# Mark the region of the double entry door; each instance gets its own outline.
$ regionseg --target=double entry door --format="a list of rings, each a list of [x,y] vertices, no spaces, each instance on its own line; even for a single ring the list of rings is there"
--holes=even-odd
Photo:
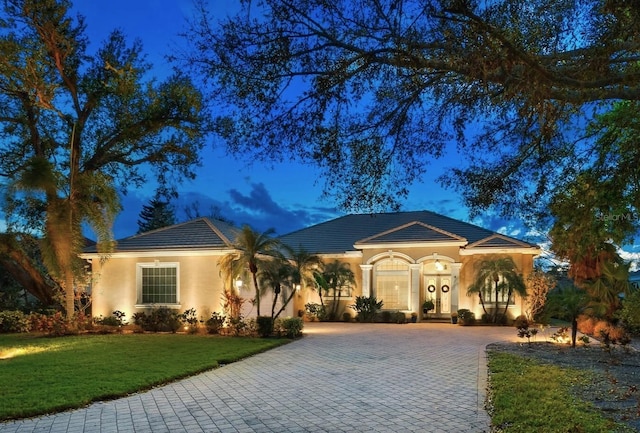
[[[451,313],[451,276],[431,275],[424,275],[424,300],[431,299],[435,305],[435,309],[434,313],[437,315]]]

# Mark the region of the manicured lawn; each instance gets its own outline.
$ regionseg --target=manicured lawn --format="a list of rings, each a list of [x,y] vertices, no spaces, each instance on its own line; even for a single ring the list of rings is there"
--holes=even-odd
[[[232,362],[285,343],[290,340],[170,334],[85,335],[57,338],[39,337],[29,334],[0,335],[0,420],[30,416],[83,406],[93,401],[118,397],[214,368],[221,364]]]
[[[491,415],[493,425],[499,427],[499,432],[512,433],[569,432],[593,433],[630,431],[625,427],[617,424],[605,418],[589,404],[572,396],[570,392],[570,386],[590,380],[589,372],[541,364],[509,353],[489,352],[490,392],[493,408]]]

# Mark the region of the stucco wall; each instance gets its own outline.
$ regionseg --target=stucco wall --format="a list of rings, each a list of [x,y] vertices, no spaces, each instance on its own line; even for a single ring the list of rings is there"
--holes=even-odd
[[[454,263],[459,263],[459,273],[456,292],[451,300],[451,307],[452,311],[463,308],[473,311],[480,320],[483,312],[477,296],[467,296],[467,289],[474,280],[476,269],[476,263],[491,256],[490,254],[460,255],[460,248],[456,246],[448,247],[436,247],[402,248],[393,249],[390,253],[388,248],[368,249],[363,251],[362,257],[346,256],[338,260],[348,263],[355,275],[357,285],[353,292],[353,298],[343,299],[338,318],[339,320],[342,309],[355,314],[350,308],[343,308],[352,303],[355,296],[362,295],[363,289],[361,264],[373,264],[392,255],[412,263],[422,260],[425,264],[433,261],[437,258],[448,266],[455,266]],[[502,254],[510,255],[525,278],[532,271],[534,255],[510,252]],[[309,287],[296,296],[293,311],[304,310],[304,305],[311,302],[320,303],[317,292]],[[516,296],[515,304],[509,306],[509,315],[514,317],[524,312],[525,302],[522,298]],[[427,272],[424,266],[420,269],[419,284],[419,300],[416,305],[421,305],[424,300],[423,276]],[[336,257],[324,258],[325,262],[334,261]],[[374,285],[372,272],[370,282]],[[420,308],[416,308],[416,313],[420,313]],[[325,304],[330,300],[325,298]]]
[[[473,311],[478,319],[482,318],[483,311],[478,296],[467,296],[466,294],[475,277],[476,268],[478,263],[491,257],[491,255],[483,254],[469,256],[461,256],[462,266],[460,272],[460,308],[465,308]],[[524,279],[533,271],[533,265],[534,255],[528,254],[508,253],[510,254],[497,254],[500,255],[507,255],[511,256],[518,269],[522,274]],[[509,306],[508,313],[510,317],[516,317],[524,312],[526,300],[516,295],[514,304]]]
[[[208,255],[152,257],[146,258],[124,257],[112,257],[101,266],[99,259],[93,259],[93,273],[94,279],[92,291],[93,304],[92,313],[94,317],[108,317],[116,310],[123,311],[126,315],[125,320],[130,321],[134,313],[140,311],[148,311],[152,306],[136,306],[138,294],[136,277],[137,265],[143,263],[178,263],[179,275],[179,304],[178,313],[195,307],[197,316],[205,320],[214,312],[223,313],[223,284],[218,263],[222,259],[220,255],[210,254]],[[240,296],[246,299],[240,314],[247,318],[256,316],[257,308],[250,300],[256,295],[251,281],[245,281],[240,291]],[[261,315],[270,315],[273,301],[274,293],[268,292],[261,297]],[[293,305],[289,305],[279,317],[293,316]],[[280,310],[282,298],[276,304],[276,311]]]
[[[93,271],[94,281],[92,291],[93,304],[92,309],[94,317],[101,316],[110,316],[114,310],[123,311],[126,315],[126,320],[130,320],[134,313],[145,309],[135,307],[137,300],[137,284],[136,280],[137,264],[142,263],[154,263],[156,259],[159,264],[166,263],[178,263],[179,275],[179,313],[191,308],[196,308],[197,315],[207,319],[213,311],[221,312],[222,281],[219,275],[218,261],[221,257],[214,255],[204,255],[189,257],[174,257],[144,258],[126,257],[122,258],[112,257],[101,266],[99,259],[93,259]]]

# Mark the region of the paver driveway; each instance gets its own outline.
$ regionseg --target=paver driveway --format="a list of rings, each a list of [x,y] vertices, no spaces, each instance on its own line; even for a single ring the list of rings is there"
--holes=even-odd
[[[143,393],[112,401],[96,403],[82,409],[43,417],[0,424],[0,432],[303,432],[481,432],[489,430],[489,418],[483,408],[486,380],[485,346],[491,342],[516,339],[514,328],[463,327],[446,324],[352,324],[308,323],[305,328],[306,338],[239,362]]]

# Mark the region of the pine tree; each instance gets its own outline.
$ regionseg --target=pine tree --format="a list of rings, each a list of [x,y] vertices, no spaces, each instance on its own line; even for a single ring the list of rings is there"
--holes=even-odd
[[[175,213],[175,208],[171,205],[169,201],[164,200],[157,194],[149,203],[148,205],[144,205],[139,215],[138,224],[138,233],[141,233],[175,224],[176,220]]]

